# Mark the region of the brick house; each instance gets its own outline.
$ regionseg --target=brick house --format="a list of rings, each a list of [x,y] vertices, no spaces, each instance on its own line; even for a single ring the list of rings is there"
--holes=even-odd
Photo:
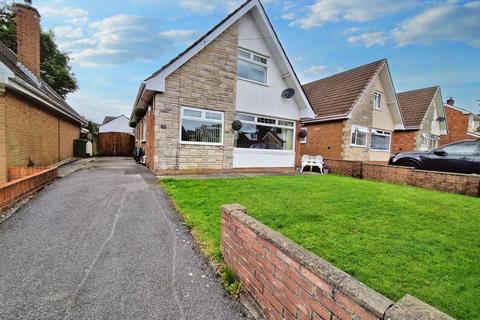
[[[431,149],[437,148],[442,137],[448,133],[445,115],[445,111],[441,94],[441,90],[439,86],[420,89],[397,94],[405,126],[405,130],[395,130],[392,142],[392,152],[411,151],[425,151]]]
[[[133,130],[129,125],[129,118],[124,115],[119,115],[121,116],[108,116],[104,117],[104,119],[102,123],[99,127],[99,133],[116,132],[132,134],[133,136]]]
[[[243,170],[294,169],[298,147],[298,131],[300,120],[315,116],[290,63],[259,0],[248,0],[178,56],[148,78],[141,84],[130,120],[136,125],[136,141],[144,141],[147,167],[159,174],[203,173]]]
[[[384,59],[303,85],[304,89],[316,114],[316,119],[303,121],[303,125],[307,132],[307,137],[301,140],[300,154],[319,155],[334,159],[382,162],[388,161],[391,153],[391,142],[393,130],[404,128],[399,106],[387,60]]]
[[[443,145],[458,141],[465,140],[480,139],[480,133],[478,130],[480,126],[480,116],[469,111],[465,109],[455,106],[454,100],[451,98],[449,98],[444,106],[445,108],[445,112],[448,125],[448,134],[442,138],[439,145]]]
[[[36,9],[27,4],[17,3],[17,55],[0,42],[0,183],[8,182],[8,168],[14,167],[39,166],[47,166],[73,156],[73,140],[79,138],[81,126],[84,122],[83,118],[44,82],[40,76],[40,16]]]

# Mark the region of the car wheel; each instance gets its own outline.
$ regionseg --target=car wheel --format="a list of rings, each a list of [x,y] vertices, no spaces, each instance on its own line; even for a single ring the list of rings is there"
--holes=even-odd
[[[400,166],[411,167],[417,169],[419,166],[420,165],[416,162],[412,160],[401,160],[394,164]]]

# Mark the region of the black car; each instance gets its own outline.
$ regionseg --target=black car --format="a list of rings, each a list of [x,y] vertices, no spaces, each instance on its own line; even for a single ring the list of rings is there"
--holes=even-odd
[[[452,172],[470,174],[480,174],[480,139],[478,140],[470,140],[457,142],[446,145],[436,149],[422,152],[404,152],[398,153],[391,157],[389,161],[390,165],[406,166],[424,170],[429,170],[447,172]]]

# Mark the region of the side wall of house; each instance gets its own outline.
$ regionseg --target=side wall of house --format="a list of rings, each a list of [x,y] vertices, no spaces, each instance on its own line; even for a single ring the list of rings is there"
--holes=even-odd
[[[300,143],[300,155],[308,154],[309,155],[321,155],[326,158],[337,159],[342,159],[342,155],[344,139],[344,133],[345,121],[340,120],[338,121],[334,121],[308,124],[304,125],[307,129],[308,134],[306,143]]]
[[[447,120],[448,130],[448,135],[442,136],[440,141],[440,145],[443,145],[462,140],[471,139],[474,139],[467,134],[468,127],[469,115],[468,114],[464,114],[460,111],[451,108],[447,106],[445,110]]]
[[[418,134],[418,130],[411,130],[407,131],[396,131],[393,133],[392,142],[392,153],[411,151],[416,150],[416,141]]]
[[[232,167],[233,155],[234,134],[231,125],[234,119],[236,98],[236,81],[238,34],[238,24],[235,23],[191,59],[166,78],[166,89],[164,94],[155,94],[155,169],[157,173],[171,173],[179,171],[192,172],[227,169]],[[223,146],[213,146],[186,144],[180,144],[180,112],[181,106],[209,109],[224,112],[224,137]]]
[[[33,161],[34,166],[45,166],[50,165],[62,160],[73,156],[73,140],[79,138],[80,134],[80,125],[75,125],[41,109],[34,103],[12,92],[7,89],[5,100],[5,116],[6,164],[5,170],[10,167],[25,167],[29,164],[29,160]]]

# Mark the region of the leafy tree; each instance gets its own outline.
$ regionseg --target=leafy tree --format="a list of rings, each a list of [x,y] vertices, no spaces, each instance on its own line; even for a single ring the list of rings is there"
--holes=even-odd
[[[42,31],[40,37],[40,62],[41,76],[44,81],[61,96],[65,98],[67,94],[76,91],[78,88],[77,80],[69,65],[70,59],[68,53],[61,51],[56,44],[53,31]],[[14,5],[10,4],[0,4],[0,40],[13,51],[17,52],[16,33],[16,13]]]

